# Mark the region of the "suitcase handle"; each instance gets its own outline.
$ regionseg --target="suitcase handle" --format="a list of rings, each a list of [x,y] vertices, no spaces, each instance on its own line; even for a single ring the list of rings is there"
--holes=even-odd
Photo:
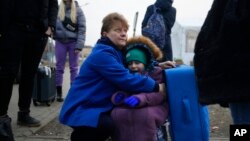
[[[182,101],[184,109],[184,116],[186,120],[187,122],[188,120],[188,122],[192,120],[191,112],[190,103],[188,99],[183,99]]]

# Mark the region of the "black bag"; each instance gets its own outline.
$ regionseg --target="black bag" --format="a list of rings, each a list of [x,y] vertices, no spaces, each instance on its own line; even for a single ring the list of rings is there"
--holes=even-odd
[[[63,26],[68,30],[74,32],[76,32],[78,29],[77,24],[72,22],[72,20],[70,18],[66,17],[65,16],[64,21],[62,21]]]
[[[214,0],[213,4],[209,12],[198,36],[195,46],[194,65],[197,78],[199,91],[200,95],[199,99],[202,104],[226,103],[233,102],[250,101],[250,88],[249,90],[250,82],[250,39],[249,41],[250,33],[250,0]]]

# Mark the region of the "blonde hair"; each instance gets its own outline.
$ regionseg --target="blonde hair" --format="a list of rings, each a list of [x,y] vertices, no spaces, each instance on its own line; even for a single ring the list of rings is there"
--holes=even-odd
[[[71,6],[70,10],[71,8],[70,14],[70,18],[73,23],[76,23],[77,19],[76,17],[77,15],[76,5],[74,0],[71,0]],[[66,7],[64,2],[65,1],[61,0],[58,13],[58,16],[61,21],[64,21],[65,17],[65,7]]]

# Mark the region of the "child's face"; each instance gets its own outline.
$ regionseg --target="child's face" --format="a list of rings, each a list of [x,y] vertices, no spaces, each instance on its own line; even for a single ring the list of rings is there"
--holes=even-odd
[[[142,63],[138,61],[132,61],[128,63],[128,67],[130,71],[135,72],[139,72],[139,73],[144,71],[145,69],[145,65]]]
[[[106,36],[118,47],[120,48],[118,49],[123,49],[121,48],[125,47],[127,39],[127,29],[128,31],[127,27],[126,27],[120,22],[116,22],[116,24],[115,22],[113,26],[108,32],[104,32],[104,36]]]

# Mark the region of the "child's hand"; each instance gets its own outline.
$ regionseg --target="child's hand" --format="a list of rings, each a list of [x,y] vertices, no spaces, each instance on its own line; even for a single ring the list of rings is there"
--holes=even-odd
[[[119,92],[115,95],[114,100],[114,102],[117,103],[121,103],[125,97],[126,95],[123,93]]]
[[[133,96],[129,96],[131,97],[125,98],[124,103],[132,108],[136,107],[140,102],[140,101],[137,97]]]

